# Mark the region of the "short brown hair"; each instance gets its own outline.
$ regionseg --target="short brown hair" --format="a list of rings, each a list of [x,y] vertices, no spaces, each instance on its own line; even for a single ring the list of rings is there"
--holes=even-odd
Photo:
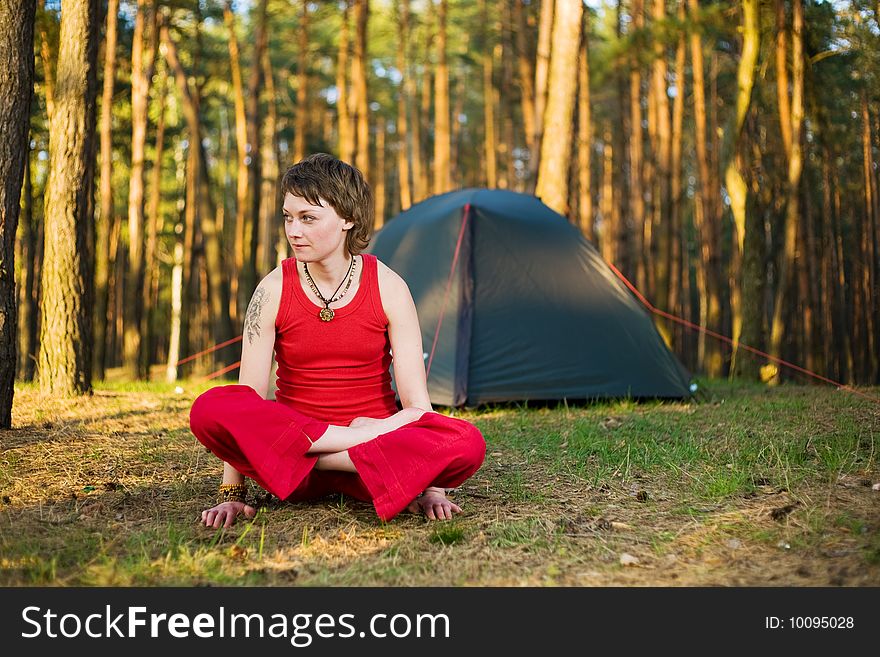
[[[330,204],[340,217],[355,224],[346,234],[346,248],[351,255],[357,255],[368,245],[374,222],[374,201],[372,192],[362,173],[355,167],[325,153],[317,153],[309,156],[289,168],[283,176],[281,185],[282,198],[289,194],[303,198],[313,205],[323,206],[322,199]]]

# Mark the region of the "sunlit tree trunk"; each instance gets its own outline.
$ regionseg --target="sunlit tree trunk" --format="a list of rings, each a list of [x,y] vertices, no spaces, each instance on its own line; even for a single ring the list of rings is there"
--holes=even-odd
[[[783,146],[786,159],[790,158],[792,138],[792,127],[789,119],[791,112],[789,97],[789,87],[787,58],[788,54],[785,0],[774,0],[775,24],[775,66],[780,125]]]
[[[535,74],[534,69],[527,45],[527,26],[524,14],[523,0],[511,0],[513,4],[513,28],[516,41],[516,49],[518,73],[518,80],[521,92],[522,115],[526,142],[531,158],[537,157],[537,152],[535,141],[536,130],[535,109]],[[546,0],[547,5],[552,7],[552,2]]]
[[[878,367],[876,343],[875,305],[878,301],[877,272],[877,249],[875,224],[877,220],[875,216],[875,198],[876,192],[873,175],[872,138],[867,92],[864,88],[861,93],[862,154],[864,189],[864,214],[862,240],[863,265],[862,270],[865,315],[864,319],[867,355],[865,371],[865,383],[875,383],[877,379]]]
[[[132,126],[130,178],[128,200],[128,267],[126,285],[131,294],[126,295],[124,326],[124,366],[129,377],[136,379],[144,378],[141,354],[143,337],[141,333],[143,309],[139,294],[134,291],[142,291],[144,280],[144,168],[150,90],[156,56],[156,11],[152,0],[138,0],[132,49],[131,122]]]
[[[495,108],[496,94],[493,82],[493,70],[494,46],[490,43],[489,20],[486,0],[481,0],[481,16],[483,24],[483,34],[484,44],[482,50],[483,94],[484,126],[484,156],[486,185],[490,188],[497,187],[496,132],[495,125]],[[514,0],[517,4],[520,0]]]
[[[354,132],[349,107],[350,102],[348,77],[349,59],[349,40],[350,4],[349,0],[344,0],[337,58],[336,83],[337,91],[337,98],[336,102],[338,127],[339,153],[340,159],[348,163],[353,163],[354,153]]]
[[[49,174],[45,195],[45,247],[42,271],[41,338],[39,374],[41,392],[48,395],[61,396],[85,394],[91,390],[91,292],[88,283],[92,278],[88,237],[94,208],[91,202],[94,179],[99,8],[97,0],[80,0],[67,3],[62,14],[54,112],[50,123]],[[27,116],[28,112],[22,109],[20,116]],[[18,204],[17,193],[13,201]]]
[[[166,57],[174,73],[189,133],[191,168],[187,174],[202,182],[196,186],[194,202],[198,204],[198,218],[204,238],[205,270],[210,291],[210,314],[213,320],[213,336],[216,344],[229,339],[233,334],[231,320],[228,312],[229,302],[229,290],[222,262],[220,244],[215,221],[216,212],[207,187],[209,180],[202,140],[197,97],[190,88],[186,73],[179,60],[176,46],[169,33],[168,25],[163,23],[161,31],[162,39],[166,46]]]
[[[309,50],[309,0],[302,0],[300,14],[300,23],[298,31],[297,76],[296,102],[298,110],[294,117],[294,162],[300,162],[306,155],[309,112],[305,110],[308,106],[308,85],[309,79],[308,72]]]
[[[599,244],[603,258],[608,262],[614,264],[616,260],[617,232],[617,223],[615,213],[614,190],[614,157],[613,137],[610,124],[606,124],[603,135],[602,183],[600,197],[600,205],[601,227]]]
[[[774,303],[769,353],[777,358],[781,357],[784,336],[788,328],[785,321],[786,303],[790,303],[789,292],[794,273],[797,244],[797,230],[799,218],[799,189],[802,171],[802,155],[801,136],[803,117],[803,86],[804,72],[803,49],[803,7],[802,0],[792,0],[792,87],[790,124],[791,128],[791,145],[788,167],[783,251],[780,256],[778,285]],[[771,379],[771,383],[778,383],[779,377],[778,373]],[[781,120],[786,121],[784,115]]]
[[[375,210],[374,229],[378,230],[384,225],[386,208],[386,176],[385,153],[385,141],[386,128],[384,119],[378,116],[378,122],[376,126],[376,154],[374,180]]]
[[[745,121],[750,108],[760,44],[759,0],[743,0],[743,37],[742,50],[737,71],[737,84],[736,111],[732,125],[728,131],[729,146],[726,150],[727,161],[725,173],[725,180],[734,220],[734,242],[732,246],[731,269],[730,273],[732,332],[734,343],[730,374],[756,379],[758,372],[757,361],[753,358],[738,353],[738,344],[741,339],[750,346],[761,341],[760,332],[763,320],[761,286],[757,280],[763,277],[761,259],[745,252],[746,235],[749,229],[759,231],[763,239],[763,227],[755,221],[748,227],[749,204],[748,189],[744,175],[747,168],[746,156],[747,150],[743,143]],[[748,334],[743,336],[743,326],[748,322]],[[758,245],[749,240],[750,249]],[[750,214],[758,215],[753,206]],[[744,266],[747,259],[749,266],[748,272]]]
[[[34,0],[24,0],[14,8],[8,4],[0,5],[0,103],[3,110],[0,120],[0,429],[10,429],[12,425],[11,411],[13,402],[17,360],[18,335],[17,298],[15,282],[15,245],[20,206],[23,177],[26,171],[29,184],[30,172],[27,164],[30,154],[28,128],[34,76],[33,42],[35,7]],[[32,223],[29,219],[25,229],[30,231]]]
[[[547,102],[548,85],[551,53],[551,40],[554,23],[554,16],[555,0],[541,0],[535,72],[535,92],[534,131],[533,139],[534,149],[531,155],[530,164],[530,172],[534,185],[536,183],[539,170],[543,135],[545,125],[544,115]],[[529,184],[529,189],[533,188]]]
[[[260,237],[258,247],[258,278],[268,274],[276,264],[278,259],[276,243],[284,237],[280,220],[280,210],[278,182],[280,173],[277,146],[277,127],[278,123],[274,77],[268,49],[264,49],[261,58],[261,65],[263,70],[264,88],[264,99],[267,109],[266,119],[263,125],[263,134],[261,140],[262,178],[261,182]]]
[[[682,163],[684,108],[685,87],[686,35],[683,27],[680,32],[676,48],[674,71],[676,93],[673,100],[670,159],[670,214],[668,219],[669,231],[669,281],[667,295],[667,307],[669,312],[679,317],[684,316],[683,303],[686,299],[680,290],[685,281],[685,271],[683,271],[684,237],[682,214]],[[673,343],[680,355],[684,352],[683,330],[679,324],[673,327]],[[684,26],[685,16],[685,0],[678,0],[677,17],[680,24]]]
[[[629,137],[630,207],[632,223],[631,235],[632,239],[631,251],[635,266],[637,288],[647,291],[644,245],[647,218],[645,209],[643,171],[643,142],[641,96],[641,78],[640,63],[637,53],[633,53],[630,61],[629,82]],[[643,0],[632,0],[632,30],[637,32],[644,27]]]
[[[447,46],[447,0],[440,0],[438,5],[437,42],[437,63],[434,81],[435,124],[434,145],[434,159],[433,194],[439,194],[444,193],[450,189],[450,132],[449,79],[446,50]]]
[[[369,111],[367,77],[367,56],[368,42],[367,38],[369,11],[369,0],[355,0],[355,21],[356,29],[352,67],[352,92],[355,98],[356,118],[355,117],[356,137],[355,166],[361,171],[369,183],[374,183],[370,168]]]
[[[119,0],[108,0],[105,40],[104,71],[100,126],[100,148],[101,158],[100,181],[100,212],[96,221],[95,300],[95,312],[93,320],[95,348],[93,360],[93,371],[96,379],[103,380],[105,375],[106,342],[109,266],[110,266],[109,237],[114,211],[114,202],[112,172],[112,116],[115,79],[117,31]]]
[[[580,0],[557,0],[553,28],[553,39],[554,47],[551,56],[547,106],[545,113],[541,158],[535,194],[551,208],[563,215],[567,215],[568,181],[568,172],[570,160],[570,150],[567,146],[572,141],[572,121],[576,96],[577,66],[583,6]]]
[[[411,75],[408,65],[407,46],[409,38],[410,7],[409,0],[397,0],[396,5],[398,17],[398,38],[396,58],[397,67],[403,78],[398,90],[397,115],[397,139],[398,143],[397,160],[400,206],[402,211],[408,209],[412,204],[412,188],[410,180],[408,114],[409,110],[410,88],[409,82]]]
[[[720,283],[719,278],[715,225],[715,204],[712,200],[719,191],[712,186],[715,177],[711,174],[709,148],[707,141],[706,99],[704,76],[703,47],[700,32],[695,28],[690,37],[693,75],[697,165],[698,173],[698,191],[695,197],[696,204],[694,217],[698,235],[700,256],[697,266],[697,283],[701,300],[700,321],[703,326],[717,332],[721,329]],[[698,350],[702,366],[710,377],[721,376],[723,366],[720,344],[715,340],[707,341],[705,335],[701,332]],[[700,18],[699,0],[688,0],[691,20],[698,25]]]
[[[144,347],[141,351],[143,360],[143,370],[149,380],[154,334],[154,327],[159,295],[159,274],[158,241],[163,222],[159,207],[161,198],[162,166],[165,144],[167,80],[167,69],[163,67],[159,75],[157,104],[159,111],[155,142],[155,157],[151,174],[150,194],[146,214],[148,225],[145,258],[146,275],[141,297],[144,311],[141,330],[141,334],[144,338]]]
[[[653,47],[654,53],[651,83],[655,109],[655,135],[654,156],[656,171],[653,183],[653,212],[650,220],[646,222],[645,247],[648,260],[647,277],[652,298],[666,299],[671,265],[670,243],[672,239],[670,231],[671,197],[670,185],[671,151],[671,120],[667,88],[668,82],[667,50],[663,39],[655,38]],[[655,28],[663,25],[667,18],[665,0],[654,0],[652,6],[652,17]]]
[[[21,263],[21,278],[19,284],[19,321],[18,332],[20,348],[18,354],[18,376],[25,381],[32,381],[35,373],[36,351],[38,347],[37,336],[37,320],[38,314],[36,277],[37,267],[37,233],[34,214],[34,195],[32,179],[31,154],[29,146],[24,159],[24,175],[19,234],[19,251],[16,255],[17,261]]]
[[[578,183],[578,222],[581,229],[587,239],[593,241],[593,203],[591,179],[592,156],[592,122],[590,102],[589,41],[589,12],[584,12],[578,63],[578,151],[577,163]]]

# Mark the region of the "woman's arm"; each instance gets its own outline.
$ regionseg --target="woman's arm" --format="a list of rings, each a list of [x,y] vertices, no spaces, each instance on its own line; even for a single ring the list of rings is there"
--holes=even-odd
[[[382,263],[378,262],[379,285],[383,308],[388,320],[388,331],[392,351],[395,382],[402,406],[406,408],[417,408],[427,411],[432,410],[427,388],[421,333],[416,308],[408,287],[402,278]]]
[[[280,303],[282,284],[282,270],[277,268],[263,279],[256,289],[248,306],[243,326],[241,363],[239,373],[239,384],[251,386],[263,399],[267,397],[269,389],[269,378],[271,373],[275,335],[275,321]],[[241,502],[226,501],[202,512],[202,520],[206,526],[218,527],[231,525],[238,514],[242,512],[249,517],[253,517],[256,512],[254,508]],[[242,484],[245,478],[228,463],[224,462],[222,484]]]

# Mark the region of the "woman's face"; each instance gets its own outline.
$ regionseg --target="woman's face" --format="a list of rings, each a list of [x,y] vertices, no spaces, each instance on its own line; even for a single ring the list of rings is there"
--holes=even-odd
[[[322,260],[336,253],[344,253],[346,233],[354,224],[341,218],[330,204],[322,200],[323,206],[313,205],[303,198],[287,193],[284,199],[283,208],[284,226],[286,237],[292,248],[296,260],[304,262],[313,262]]]

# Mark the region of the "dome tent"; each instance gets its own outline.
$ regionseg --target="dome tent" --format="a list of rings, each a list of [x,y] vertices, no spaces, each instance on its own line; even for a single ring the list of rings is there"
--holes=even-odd
[[[533,196],[504,190],[466,189],[431,197],[391,219],[373,238],[370,251],[405,279],[416,303],[429,372],[428,387],[432,403],[451,406],[501,401],[583,399],[618,397],[649,398],[681,398],[689,396],[688,373],[666,346],[643,306],[635,299],[576,227]]]

